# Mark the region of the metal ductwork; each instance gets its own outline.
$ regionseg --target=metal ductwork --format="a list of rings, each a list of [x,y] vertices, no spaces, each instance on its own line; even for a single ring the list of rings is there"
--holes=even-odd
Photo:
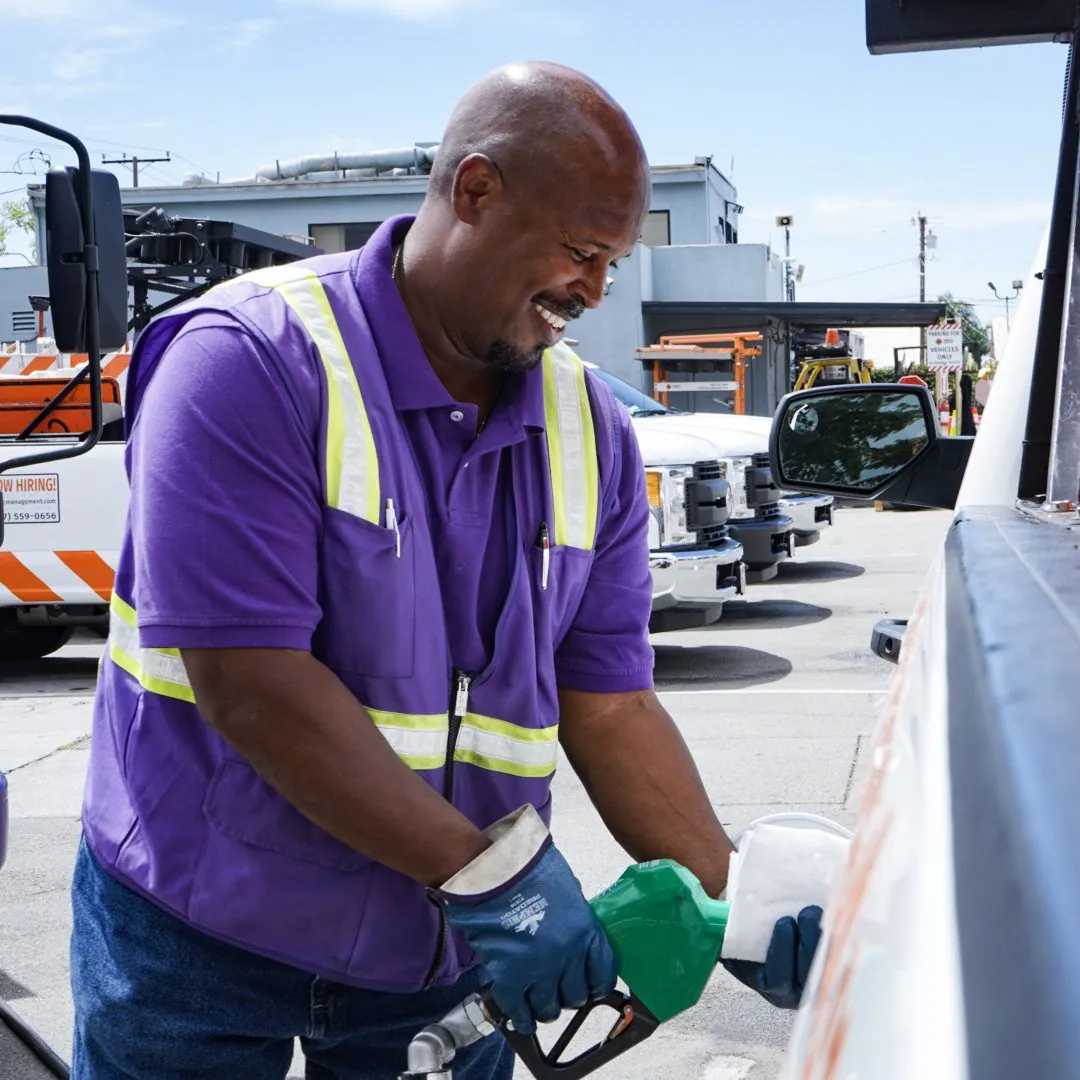
[[[254,177],[255,182],[280,181],[320,174],[329,174],[324,178],[336,178],[356,170],[355,176],[375,175],[393,170],[404,170],[408,173],[427,173],[433,163],[438,146],[415,145],[394,149],[345,154],[336,152],[328,154],[308,156],[286,161],[277,160],[258,169]]]

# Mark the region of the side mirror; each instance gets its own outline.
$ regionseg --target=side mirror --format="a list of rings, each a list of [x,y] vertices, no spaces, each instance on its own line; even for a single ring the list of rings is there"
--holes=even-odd
[[[85,236],[76,185],[78,170],[68,167],[52,169],[46,174],[46,253],[53,328],[58,350],[62,352],[82,353],[88,350],[86,334],[87,281],[85,269],[82,264]],[[122,348],[127,339],[128,293],[124,222],[118,179],[109,171],[92,169],[90,173],[95,238],[98,250],[98,286],[99,348],[105,352]]]
[[[774,478],[782,489],[823,493],[863,500],[882,498],[897,504],[953,509],[974,438],[969,437],[945,438],[938,433],[938,418],[930,392],[925,388],[894,384],[857,384],[817,388],[785,396],[778,407],[771,430],[770,453]]]

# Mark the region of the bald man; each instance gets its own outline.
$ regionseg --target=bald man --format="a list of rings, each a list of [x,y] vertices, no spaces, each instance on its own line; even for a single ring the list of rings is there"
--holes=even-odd
[[[690,868],[713,896],[724,888],[731,849],[681,737],[653,692],[646,498],[643,467],[627,416],[561,340],[569,322],[600,303],[610,268],[635,248],[651,191],[643,145],[619,105],[581,73],[537,62],[498,69],[468,93],[450,118],[419,214],[386,221],[363,249],[242,276],[156,319],[139,337],[127,376],[130,506],[114,592],[109,646],[99,682],[73,897],[72,981],[76,1013],[73,1072],[75,1080],[283,1079],[300,1039],[310,1078],[391,1078],[404,1069],[407,1042],[470,993],[488,985],[498,1007],[523,1033],[614,988],[618,965],[549,829],[552,779],[560,745],[610,830],[634,860],[670,857]],[[508,1080],[513,1057],[499,1034],[458,1053],[456,1080]],[[797,955],[794,922],[779,951]],[[744,980],[767,991],[760,964]]]

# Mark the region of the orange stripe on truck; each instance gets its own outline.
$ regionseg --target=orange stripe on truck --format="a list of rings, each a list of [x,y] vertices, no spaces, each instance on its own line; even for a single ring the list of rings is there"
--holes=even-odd
[[[117,353],[103,365],[102,370],[103,376],[117,377],[127,369],[131,358],[129,353]]]
[[[5,587],[19,600],[26,603],[59,603],[63,600],[42,580],[27,567],[11,552],[0,552],[0,583]]]
[[[21,374],[26,374],[48,370],[54,366],[59,358],[56,354],[42,354],[37,356],[24,367]]]
[[[114,569],[95,551],[58,551],[54,553],[62,562],[88,585],[106,602],[110,601],[114,578]]]

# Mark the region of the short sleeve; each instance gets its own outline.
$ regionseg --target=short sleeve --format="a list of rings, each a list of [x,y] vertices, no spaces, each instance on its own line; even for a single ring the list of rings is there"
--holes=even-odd
[[[308,431],[273,364],[254,339],[225,314],[196,315],[168,345],[145,387],[129,439],[128,464],[130,487],[129,526],[134,565],[134,600],[143,644],[152,647],[268,647],[308,649],[321,614],[318,598],[318,539],[321,527],[321,491],[316,432]]]
[[[556,655],[557,683],[562,688],[596,692],[627,692],[652,688],[654,657],[648,632],[652,603],[652,581],[649,563],[648,521],[649,511],[643,462],[629,415],[611,399],[607,405],[618,428],[617,448],[619,468],[601,458],[601,468],[617,478],[617,487],[599,523],[594,559],[578,612]],[[605,410],[596,408],[598,444],[608,426],[601,419]],[[606,387],[593,392],[606,393]]]

